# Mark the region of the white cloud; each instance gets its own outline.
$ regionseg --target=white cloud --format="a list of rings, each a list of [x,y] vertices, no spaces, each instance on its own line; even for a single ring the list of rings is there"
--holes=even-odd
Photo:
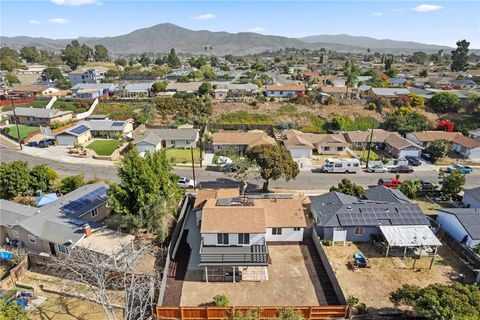
[[[418,12],[432,12],[437,11],[443,8],[441,7],[443,6],[428,4],[423,4],[421,5],[420,5],[411,9],[412,10]]]
[[[53,3],[58,5],[75,6],[79,6],[89,4],[93,4],[97,3],[97,0],[49,0]]]
[[[383,16],[383,13],[381,12],[372,12],[371,15],[374,16]]]
[[[65,24],[69,22],[69,20],[64,18],[51,18],[53,19],[49,19],[48,22],[54,24]]]
[[[249,28],[249,32],[260,33],[265,32],[266,30],[265,28],[258,26],[250,29]]]
[[[31,24],[37,25],[41,23],[39,20],[35,20],[34,19],[27,21]]]
[[[211,20],[216,18],[216,15],[211,13],[206,13],[195,17],[195,19],[200,20]]]

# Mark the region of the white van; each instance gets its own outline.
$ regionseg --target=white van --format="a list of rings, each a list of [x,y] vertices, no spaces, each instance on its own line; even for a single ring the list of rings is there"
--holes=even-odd
[[[359,171],[361,169],[360,165],[360,161],[361,160],[352,158],[353,159],[343,159],[333,158],[329,158],[325,160],[325,164],[321,167],[323,172],[334,173],[355,173]]]

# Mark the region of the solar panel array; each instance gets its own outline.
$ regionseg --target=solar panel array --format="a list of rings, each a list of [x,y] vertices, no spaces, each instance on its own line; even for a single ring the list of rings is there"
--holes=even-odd
[[[387,207],[361,207],[354,211],[350,211],[348,210],[338,213],[338,217],[339,221],[342,226],[375,226],[382,222],[389,221],[391,225],[421,225],[426,224],[426,219],[421,211],[414,206],[405,206]]]
[[[123,126],[124,124],[124,122],[113,122],[112,125],[112,126],[116,127],[114,126]]]
[[[83,133],[91,129],[88,126],[84,125],[79,125],[79,126],[74,128],[69,131],[78,135]]]
[[[107,195],[108,187],[102,186],[90,192],[83,196],[78,199],[74,200],[63,206],[61,208],[64,213],[68,215],[77,213],[80,209],[84,209],[90,207],[98,202],[102,202],[106,199]]]

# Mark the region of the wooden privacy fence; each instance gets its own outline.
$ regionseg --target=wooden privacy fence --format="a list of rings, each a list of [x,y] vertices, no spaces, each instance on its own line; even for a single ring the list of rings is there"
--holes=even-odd
[[[157,317],[160,319],[190,319],[201,320],[214,319],[221,320],[230,318],[235,319],[238,315],[247,314],[252,311],[258,311],[259,319],[265,320],[277,318],[279,316],[278,312],[286,307],[274,307],[270,306],[266,307],[210,307],[206,306],[204,307],[157,307]],[[300,313],[304,319],[310,320],[333,319],[348,319],[350,314],[348,306],[307,306],[305,307],[288,307]]]
[[[17,281],[27,272],[28,266],[28,258],[26,255],[15,267],[8,271],[6,276],[5,274],[4,278],[0,282],[0,288],[3,289],[9,289],[14,286]]]

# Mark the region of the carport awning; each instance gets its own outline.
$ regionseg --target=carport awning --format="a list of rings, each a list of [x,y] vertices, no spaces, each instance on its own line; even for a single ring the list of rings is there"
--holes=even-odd
[[[428,225],[415,225],[411,226],[379,226],[389,246],[394,247],[410,247],[433,246],[441,246],[442,244],[435,235],[430,229]]]

